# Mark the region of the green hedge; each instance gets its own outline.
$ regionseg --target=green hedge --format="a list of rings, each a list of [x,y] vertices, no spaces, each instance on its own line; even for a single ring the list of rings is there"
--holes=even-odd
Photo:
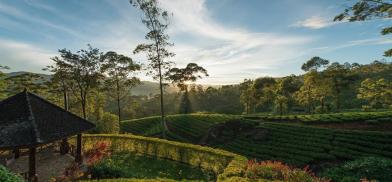
[[[3,182],[23,182],[24,180],[19,176],[12,173],[4,167],[5,166],[0,165],[0,181]]]
[[[218,175],[218,181],[227,181],[233,178],[237,179],[243,176],[247,163],[247,158],[239,155],[222,150],[190,144],[175,142],[161,139],[125,134],[120,135],[110,134],[105,134],[103,135],[83,135],[83,146],[85,150],[91,149],[97,141],[104,142],[110,142],[113,152],[135,152],[140,154],[149,155],[185,163],[194,166],[200,167],[206,170],[212,171]]]

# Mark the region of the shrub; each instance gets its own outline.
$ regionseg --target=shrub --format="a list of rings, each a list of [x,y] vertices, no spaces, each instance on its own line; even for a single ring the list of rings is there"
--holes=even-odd
[[[321,175],[329,178],[335,181],[355,182],[360,181],[360,179],[376,180],[382,182],[388,182],[392,181],[392,160],[384,158],[376,157],[367,157],[348,162],[343,165],[344,166],[330,168],[324,171]]]
[[[86,161],[88,165],[92,165],[98,162],[104,158],[110,156],[111,152],[110,154],[109,148],[110,144],[109,142],[105,142],[99,141],[100,142],[96,142],[95,147],[85,152],[84,154],[86,157],[87,158]]]
[[[147,179],[162,178],[166,178],[178,180],[207,180],[209,176],[205,173],[198,167],[194,167],[181,163],[162,159],[150,156],[139,155],[132,153],[118,153],[97,163],[91,167],[91,177],[94,179],[124,178],[143,178]],[[209,179],[214,181],[214,178]]]
[[[182,143],[153,138],[131,135],[116,135],[102,134],[100,135],[84,135],[83,142],[83,148],[87,150],[92,149],[97,141],[103,141],[112,143],[110,149],[114,152],[132,152],[176,161],[191,165],[191,166],[200,167],[208,171],[213,171],[216,175],[222,173],[228,165],[229,167],[235,171],[242,171],[238,168],[244,167],[240,163],[246,163],[246,158],[226,151],[189,144]],[[229,165],[232,163],[236,165]]]
[[[245,174],[247,178],[255,180],[259,179],[274,180],[278,180],[294,182],[316,182],[329,181],[322,179],[318,178],[306,168],[303,170],[295,168],[292,168],[280,162],[274,161],[266,161],[258,162],[251,160],[248,164]]]
[[[5,166],[0,165],[0,181],[3,182],[23,182],[24,180],[19,176],[10,172],[9,170],[4,167]]]
[[[118,120],[118,116],[110,113],[108,112],[104,112],[101,119],[100,120],[96,122],[97,128],[95,129],[99,132],[97,133],[114,134],[119,133],[120,129],[119,123]]]
[[[372,106],[368,105],[362,105],[362,111],[366,112],[370,112],[372,110]]]

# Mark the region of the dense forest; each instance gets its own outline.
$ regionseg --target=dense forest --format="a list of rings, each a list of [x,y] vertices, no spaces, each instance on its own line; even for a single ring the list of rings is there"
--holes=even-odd
[[[337,62],[331,63],[327,60],[315,56],[303,64],[302,68],[306,73],[302,75],[291,75],[279,78],[267,77],[261,77],[253,80],[248,78],[240,84],[209,87],[195,84],[190,84],[187,92],[173,89],[173,84],[166,84],[165,88],[170,90],[164,92],[165,103],[165,110],[167,114],[199,112],[235,114],[247,114],[265,112],[280,114],[297,113],[319,113],[338,112],[343,110],[358,109],[366,110],[388,108],[392,103],[392,63],[385,61],[375,61],[369,64],[346,63],[342,64]],[[42,96],[49,99],[60,106],[64,106],[64,96],[55,75],[45,75],[26,72],[14,75],[2,73],[1,86],[1,97],[3,98],[21,91],[25,88]],[[116,92],[107,80],[111,78],[108,74],[100,79],[99,84],[89,90],[87,101],[86,114],[90,120],[117,120],[117,99]],[[119,91],[121,100],[120,105],[122,116],[122,120],[156,115],[160,113],[159,94],[152,94],[138,95],[132,94],[132,88],[141,82],[133,77],[127,81],[136,82],[128,85]],[[81,101],[71,90],[67,95],[69,110],[82,116]],[[187,111],[181,110],[185,103],[189,109]],[[8,68],[3,66],[3,73]],[[145,89],[146,94],[152,92]]]

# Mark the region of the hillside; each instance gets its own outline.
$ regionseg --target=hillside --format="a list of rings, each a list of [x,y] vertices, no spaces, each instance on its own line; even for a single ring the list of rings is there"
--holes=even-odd
[[[296,166],[301,166],[310,165],[313,169],[317,170],[322,166],[355,159],[366,156],[374,156],[392,158],[392,133],[388,132],[377,132],[350,130],[333,129],[308,126],[296,123],[286,123],[256,120],[244,119],[239,116],[225,115],[193,114],[189,115],[175,115],[167,117],[169,129],[168,139],[172,140],[205,145],[223,149],[246,156],[251,159],[266,160],[278,160]],[[160,117],[145,118],[121,122],[121,131],[140,135],[161,137]]]

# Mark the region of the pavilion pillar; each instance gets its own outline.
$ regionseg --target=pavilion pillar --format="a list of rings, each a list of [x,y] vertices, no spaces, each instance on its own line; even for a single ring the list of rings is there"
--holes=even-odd
[[[13,154],[14,152],[14,159],[18,159],[20,156],[20,149],[14,149]]]
[[[33,147],[29,149],[29,172],[28,176],[29,178],[29,182],[38,182],[38,179],[36,173],[36,149],[37,148]]]
[[[60,146],[60,153],[61,155],[65,155],[65,154],[69,153],[69,149],[70,149],[68,141],[68,139],[66,138],[62,140]]]
[[[82,134],[78,134],[77,137],[77,145],[76,152],[75,161],[80,164],[83,162],[82,155]]]

